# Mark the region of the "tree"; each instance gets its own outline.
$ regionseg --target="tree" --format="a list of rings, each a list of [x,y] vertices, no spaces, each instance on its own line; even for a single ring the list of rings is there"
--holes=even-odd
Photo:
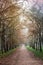
[[[42,28],[41,30],[42,26],[42,23],[43,21],[41,20],[43,16],[42,15],[43,13],[39,12],[41,11],[41,7],[40,4],[39,6],[37,2],[33,7],[32,5],[31,14],[32,18],[36,21],[37,27],[40,29],[38,31],[39,39],[40,51],[42,51],[41,44],[41,34]],[[36,4],[39,8],[39,9],[36,8]]]

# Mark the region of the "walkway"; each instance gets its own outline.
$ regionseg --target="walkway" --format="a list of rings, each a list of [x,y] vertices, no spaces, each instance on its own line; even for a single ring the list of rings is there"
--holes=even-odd
[[[40,59],[34,56],[34,54],[26,49],[27,48],[18,48],[15,52],[10,55],[9,56],[2,59],[0,59],[0,65],[43,65],[43,61]]]

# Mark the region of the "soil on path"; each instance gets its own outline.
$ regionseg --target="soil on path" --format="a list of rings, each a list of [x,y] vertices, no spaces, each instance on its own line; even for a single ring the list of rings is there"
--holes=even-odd
[[[11,54],[8,56],[4,58],[0,59],[0,65],[43,65],[43,61],[40,59],[34,56],[34,54],[30,51],[29,51],[25,48],[17,48],[19,49],[15,49],[17,50],[15,51]]]

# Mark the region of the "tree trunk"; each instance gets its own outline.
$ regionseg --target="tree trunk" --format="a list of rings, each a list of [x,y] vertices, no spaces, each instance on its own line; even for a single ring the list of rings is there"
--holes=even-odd
[[[40,53],[42,51],[41,42],[41,27],[39,30],[39,39],[40,49]]]

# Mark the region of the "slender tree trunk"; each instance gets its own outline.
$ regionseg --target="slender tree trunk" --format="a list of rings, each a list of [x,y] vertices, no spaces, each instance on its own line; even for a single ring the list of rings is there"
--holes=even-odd
[[[39,39],[40,49],[40,53],[42,51],[41,42],[41,27],[39,30]]]
[[[36,43],[36,51],[37,49],[37,41]]]

